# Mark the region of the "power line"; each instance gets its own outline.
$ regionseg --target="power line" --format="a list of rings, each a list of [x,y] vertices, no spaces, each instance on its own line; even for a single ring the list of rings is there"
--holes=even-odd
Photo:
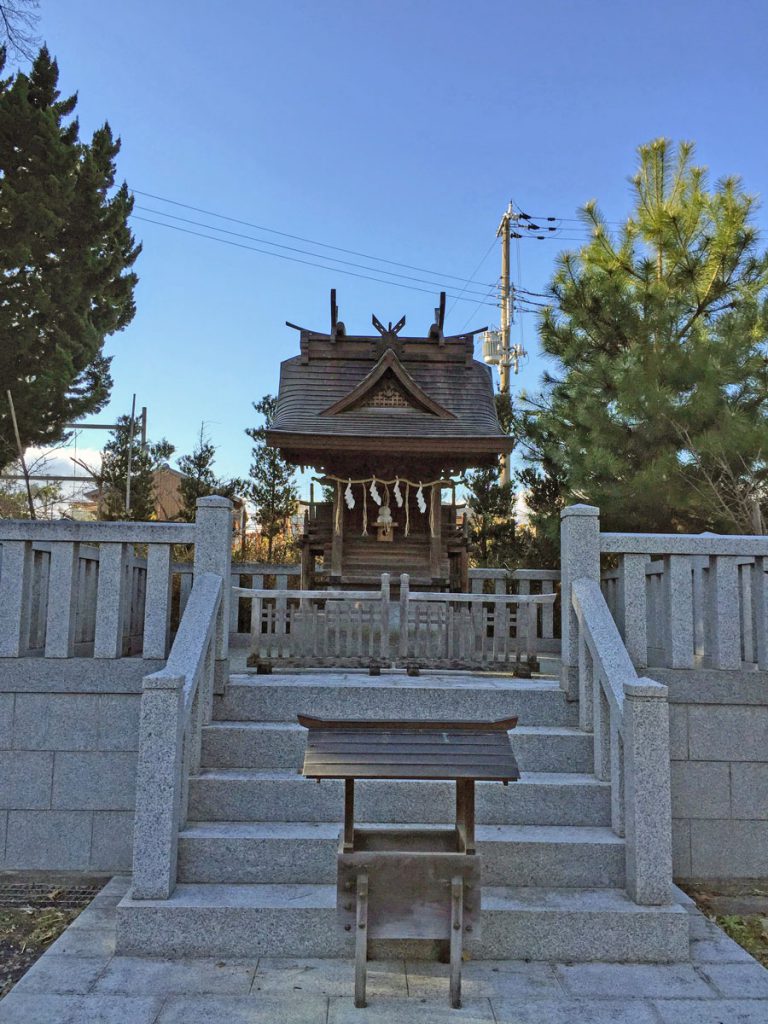
[[[484,302],[480,300],[469,315],[460,329],[458,333],[462,333],[474,316]],[[495,285],[490,288],[486,298],[490,297],[493,290],[495,290]],[[497,303],[489,303],[487,302],[484,304],[497,306]]]
[[[255,241],[289,251],[309,256],[316,256],[321,259],[364,270],[368,270],[425,284],[432,285],[436,283],[427,280],[376,267],[370,267],[357,263],[330,256],[326,257],[317,253],[280,243],[267,241],[254,236],[217,227],[194,220],[167,213],[140,205],[136,207],[144,212],[179,221],[199,227],[208,228],[217,232]],[[470,295],[476,296],[480,295],[481,291],[471,291]],[[466,284],[461,293],[468,288]]]
[[[485,262],[496,243],[496,239],[494,238],[473,272],[469,280],[471,282],[473,281],[475,276]],[[457,296],[448,310],[446,316],[450,314],[459,300]],[[467,287],[466,284],[459,293],[459,297],[463,294]]]
[[[211,235],[137,215],[131,214],[134,219],[198,237],[204,238],[228,245],[270,256],[284,260],[329,271],[424,293],[434,295],[434,290],[401,283],[397,281],[390,281],[364,274],[316,263],[279,253],[261,249],[241,243]],[[496,302],[486,302],[487,295],[477,303],[476,310],[482,305],[496,306]],[[473,301],[470,297],[460,297],[460,301]],[[458,298],[450,294],[449,298]]]
[[[216,212],[133,188],[133,193],[219,219],[224,220],[309,244],[378,262],[385,263],[447,279],[468,283],[472,283],[470,279],[451,274],[435,272],[425,268],[336,246],[331,244],[296,235],[238,218]],[[210,225],[205,225],[214,230],[220,230]],[[265,240],[259,240],[271,245]]]

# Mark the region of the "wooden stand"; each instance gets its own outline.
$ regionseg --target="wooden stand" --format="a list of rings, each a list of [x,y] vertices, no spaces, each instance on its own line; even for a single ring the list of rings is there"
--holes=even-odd
[[[519,773],[507,734],[516,724],[517,718],[488,722],[318,720],[299,714],[298,720],[309,732],[302,774],[311,778],[339,778],[345,781],[344,819],[337,857],[337,912],[345,930],[355,935],[355,1006],[365,1007],[368,938],[443,940],[450,950],[450,1001],[455,1009],[461,1006],[461,966],[465,933],[479,935],[481,891],[481,860],[475,844],[475,779],[506,782],[518,780]],[[354,828],[355,780],[359,778],[453,780],[456,784],[456,818],[454,828]]]
[[[474,781],[465,779],[457,780],[456,827],[432,830],[371,828],[354,828],[354,779],[345,781],[345,818],[338,854],[337,908],[342,926],[355,934],[355,1006],[366,1006],[368,938],[445,940],[450,949],[450,998],[453,1008],[461,1007],[461,972],[464,933],[479,933],[481,858],[475,852],[474,827]]]

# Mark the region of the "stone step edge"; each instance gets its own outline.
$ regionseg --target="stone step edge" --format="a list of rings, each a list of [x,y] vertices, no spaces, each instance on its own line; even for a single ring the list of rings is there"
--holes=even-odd
[[[274,767],[262,766],[251,768],[246,767],[230,768],[202,767],[199,771],[191,774],[190,781],[273,781],[307,784],[311,781],[302,775],[299,769],[290,769],[279,766]],[[566,787],[577,786],[585,786],[609,789],[611,783],[597,779],[592,773],[576,772],[530,772],[522,771],[520,779],[509,785],[546,785]],[[452,780],[399,780],[366,779],[357,781],[368,786],[372,784],[390,786],[417,785],[421,787],[425,785],[452,785]],[[498,786],[498,782],[481,780],[476,783],[477,787]],[[324,780],[330,784],[341,780]]]
[[[424,675],[409,677],[404,673],[393,673],[389,676],[385,669],[380,676],[372,677],[362,672],[358,674],[342,669],[326,676],[300,675],[296,677],[286,674],[272,674],[268,676],[240,673],[229,675],[229,686],[255,690],[273,689],[298,690],[313,688],[344,691],[350,689],[363,689],[370,692],[382,690],[399,692],[425,690],[438,693],[446,692],[495,694],[516,693],[524,694],[529,693],[553,695],[564,694],[559,682],[555,677],[536,675],[533,679],[504,678],[495,684],[459,685],[453,683],[453,679],[477,680],[478,676],[458,674],[453,677],[441,674],[434,679]],[[395,678],[401,682],[394,683]]]
[[[257,768],[226,768],[204,767],[190,776],[190,781],[234,781],[243,782],[276,781],[306,785],[311,781],[303,776],[299,769],[288,769],[280,766],[274,767],[262,766]],[[522,771],[520,779],[510,785],[518,786],[533,785],[545,785],[565,787],[586,786],[610,790],[610,783],[597,779],[592,773],[576,772],[530,772]],[[357,781],[367,786],[374,785],[396,786],[413,785],[452,785],[452,780],[399,780],[366,779]],[[479,787],[499,787],[499,782],[480,780],[475,784]],[[324,780],[330,784],[341,780]]]
[[[334,884],[292,883],[268,884],[179,883],[168,899],[133,900],[129,892],[121,901],[117,909],[188,909],[211,910],[239,909],[268,910],[335,910],[337,891]],[[657,914],[688,917],[685,908],[676,902],[659,906],[638,905],[631,901],[622,888],[594,888],[485,886],[482,891],[483,913],[589,913],[594,914],[613,913],[646,916]]]
[[[187,842],[220,840],[224,841],[257,839],[287,842],[310,840],[337,843],[341,825],[335,822],[221,821],[190,821],[179,833],[179,839]],[[476,825],[476,837],[479,843],[500,843],[557,846],[583,845],[597,847],[624,847],[625,841],[606,826],[532,825]],[[391,831],[398,830],[439,831],[451,826],[432,823],[393,823],[359,822],[356,827]],[[279,835],[281,826],[285,831],[283,835]]]
[[[265,731],[289,733],[293,735],[306,735],[306,729],[297,723],[281,721],[227,720],[214,720],[203,726],[203,732],[227,732],[235,729],[252,732]],[[577,727],[565,726],[528,726],[516,726],[511,732],[511,738],[532,736],[539,737],[550,736],[560,738],[592,738],[592,733],[586,732]]]

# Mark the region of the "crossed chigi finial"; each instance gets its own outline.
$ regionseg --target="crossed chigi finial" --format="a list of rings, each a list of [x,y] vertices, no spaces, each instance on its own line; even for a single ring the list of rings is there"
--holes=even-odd
[[[375,315],[372,315],[372,324],[382,336],[387,335],[398,335],[400,331],[404,326],[406,322],[406,317],[402,316],[400,320],[393,326],[392,322],[390,321],[387,328],[381,323]]]

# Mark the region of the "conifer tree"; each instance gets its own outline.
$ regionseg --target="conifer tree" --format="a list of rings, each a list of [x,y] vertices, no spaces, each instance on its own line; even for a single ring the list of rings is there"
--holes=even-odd
[[[253,408],[264,420],[262,425],[247,429],[246,433],[254,443],[250,473],[249,496],[255,508],[255,518],[260,527],[262,536],[267,539],[267,558],[272,561],[275,540],[285,529],[287,520],[295,513],[298,500],[298,493],[294,478],[294,470],[276,447],[266,445],[266,432],[274,416],[277,401],[275,396],[267,394],[258,402],[253,403]]]
[[[95,132],[89,144],[80,140],[77,120],[72,117],[78,97],[59,98],[57,64],[43,46],[30,71],[0,80],[0,347],[0,469],[17,456],[5,390],[12,391],[23,446],[46,445],[63,438],[64,424],[103,408],[111,388],[109,361],[101,351],[106,337],[130,324],[135,312],[133,293],[137,278],[131,269],[140,251],[126,222],[134,203],[124,183],[115,193],[115,159],[120,147],[107,123]],[[0,73],[6,56],[0,48]]]
[[[178,460],[179,470],[184,474],[180,486],[182,506],[178,517],[183,521],[194,522],[196,515],[196,503],[198,498],[216,494],[232,499],[247,489],[246,482],[239,479],[225,480],[217,477],[213,469],[216,453],[216,448],[205,435],[204,424],[201,424],[198,440],[191,454],[182,456]]]
[[[471,554],[477,565],[484,567],[507,567],[512,557],[515,532],[513,487],[511,483],[499,483],[499,466],[489,468],[481,468],[467,474],[465,481],[467,489],[467,507],[470,518],[469,538]]]
[[[758,236],[752,222],[756,199],[745,193],[738,178],[724,178],[709,189],[705,168],[694,165],[692,144],[682,143],[675,152],[669,140],[661,139],[640,147],[638,171],[632,179],[634,210],[614,236],[593,201],[583,209],[593,239],[578,252],[562,253],[550,289],[556,303],[543,314],[539,333],[544,352],[555,360],[556,372],[545,374],[541,398],[530,403],[520,426],[528,457],[543,467],[545,476],[532,480],[534,486],[555,488],[561,500],[598,504],[606,529],[748,532],[765,517],[768,494],[768,256],[758,248]],[[539,527],[547,531],[546,514],[539,510]]]
[[[143,447],[136,435],[130,444],[130,416],[120,416],[117,420],[117,427],[103,449],[101,470],[97,477],[101,493],[99,514],[101,519],[118,520],[149,521],[155,517],[155,499],[154,472],[168,461],[175,449],[166,439],[155,443],[149,442]],[[130,450],[131,480],[130,509],[126,509],[126,488],[128,473],[129,450]]]

